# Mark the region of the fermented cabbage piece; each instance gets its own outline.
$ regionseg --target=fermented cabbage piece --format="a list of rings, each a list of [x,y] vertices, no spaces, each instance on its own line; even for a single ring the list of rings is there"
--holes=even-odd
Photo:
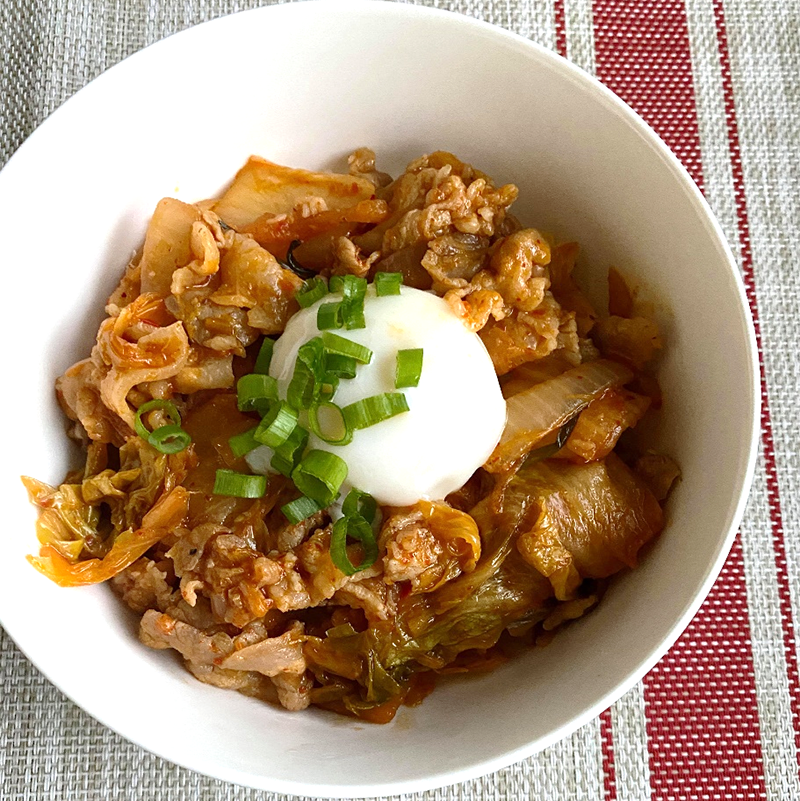
[[[657,500],[643,480],[638,477],[615,455],[610,454],[605,460],[584,465],[577,465],[551,460],[524,466],[509,484],[505,496],[507,509],[524,509],[524,530],[517,539],[517,547],[525,560],[551,581],[557,598],[564,600],[573,597],[582,579],[607,577],[625,567],[635,568],[639,549],[663,529],[663,513]]]
[[[238,172],[232,184],[218,201],[213,205],[213,209],[226,224],[237,228],[251,224],[264,214],[287,214],[305,204],[313,210],[349,208],[362,200],[369,200],[374,196],[375,188],[371,182],[360,177],[330,173],[315,172],[278,165],[253,155]]]

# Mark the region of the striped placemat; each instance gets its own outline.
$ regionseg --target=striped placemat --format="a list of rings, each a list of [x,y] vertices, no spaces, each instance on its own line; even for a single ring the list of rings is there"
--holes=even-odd
[[[712,593],[683,637],[647,677],[609,710],[569,738],[538,755],[485,778],[409,798],[442,801],[497,799],[597,799],[627,801],[651,799],[800,799],[800,685],[795,621],[800,620],[800,406],[796,400],[800,385],[800,273],[795,265],[800,239],[800,2],[794,0],[435,0],[429,4],[482,18],[553,48],[599,78],[640,113],[679,156],[712,205],[739,261],[757,328],[762,374],[762,438],[754,487],[739,537]],[[0,628],[0,799],[59,799],[280,799],[284,797],[224,784],[171,765],[122,740],[73,706],[39,675]],[[263,4],[250,0],[4,0],[0,5],[0,163],[4,163],[35,125],[88,80],[133,51],[172,32],[228,12]]]

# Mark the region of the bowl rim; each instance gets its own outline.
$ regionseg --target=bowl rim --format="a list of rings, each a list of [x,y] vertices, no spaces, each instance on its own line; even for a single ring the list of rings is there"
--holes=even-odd
[[[449,24],[452,30],[480,31],[489,42],[502,43],[528,56],[535,56],[588,90],[633,128],[658,156],[683,191],[726,262],[737,293],[746,334],[752,413],[748,452],[739,497],[729,517],[728,530],[720,542],[700,587],[657,648],[587,709],[550,733],[501,755],[473,763],[469,767],[446,770],[424,778],[380,784],[326,785],[276,779],[239,770],[215,767],[213,773],[202,766],[153,750],[148,744],[119,730],[100,707],[80,701],[64,690],[48,668],[38,664],[27,652],[24,633],[11,631],[4,625],[0,608],[0,624],[26,657],[55,687],[90,716],[130,742],[170,762],[214,778],[267,791],[320,798],[333,798],[382,796],[430,790],[483,776],[529,757],[569,735],[603,712],[636,684],[656,665],[684,632],[706,598],[719,575],[731,549],[747,503],[753,481],[760,438],[761,385],[760,359],[751,310],[740,270],[723,231],[710,206],[682,163],[653,129],[630,106],[590,74],[547,47],[494,24],[452,11],[385,0],[306,0],[237,11],[196,24],[139,49],[101,73],[52,111],[14,152],[0,172],[0,194],[3,190],[4,176],[16,168],[66,108],[85,101],[119,76],[138,68],[139,63],[149,58],[151,52],[172,47],[172,40],[178,37],[184,42],[209,26],[223,26],[250,16],[265,15],[279,16],[309,13],[308,7],[344,14],[355,13],[398,19],[428,18]]]

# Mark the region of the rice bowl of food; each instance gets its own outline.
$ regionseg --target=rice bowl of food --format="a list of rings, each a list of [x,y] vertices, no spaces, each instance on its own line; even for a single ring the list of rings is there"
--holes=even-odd
[[[691,619],[727,555],[752,471],[757,413],[753,336],[742,288],[718,227],[694,185],[654,133],[608,91],[557,57],[502,31],[452,15],[393,4],[309,4],[252,11],[198,27],[137,54],[76,95],[25,144],[0,176],[0,207],[16,233],[10,254],[42,275],[41,319],[12,365],[33,401],[10,409],[20,441],[4,468],[12,519],[10,556],[0,568],[0,621],[35,664],[72,699],[127,738],[173,761],[224,779],[269,790],[331,796],[383,794],[428,788],[480,774],[544,747],[602,710],[650,668]],[[72,243],[57,256],[27,247],[44,219],[52,241]],[[38,173],[49,175],[37,221],[23,214]],[[211,47],[244,81],[215,72],[196,79]],[[166,704],[190,739],[158,723],[149,704]],[[289,59],[298,66],[291,78],[267,79]],[[699,340],[707,353],[726,353],[724,366],[698,357]],[[365,46],[355,59],[347,41],[359,30]],[[470,65],[470,86],[455,80]]]

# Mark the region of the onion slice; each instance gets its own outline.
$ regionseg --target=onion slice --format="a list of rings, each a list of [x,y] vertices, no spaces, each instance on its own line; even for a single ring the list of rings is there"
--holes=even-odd
[[[506,470],[538,444],[549,434],[558,429],[609,388],[625,384],[633,378],[633,372],[621,364],[610,360],[601,359],[581,365],[514,395],[507,400],[507,420],[505,429],[498,445],[484,466],[487,471],[495,473]]]

